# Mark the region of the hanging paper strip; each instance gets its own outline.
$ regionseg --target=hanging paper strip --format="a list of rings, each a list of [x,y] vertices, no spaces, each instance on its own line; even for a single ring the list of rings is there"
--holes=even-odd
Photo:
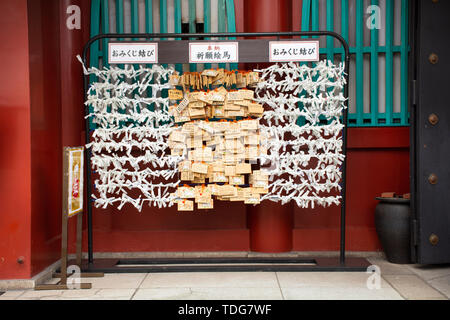
[[[344,64],[337,66],[330,61],[320,61],[313,67],[295,63],[275,64],[263,70],[258,70],[261,74],[261,79],[256,88],[257,101],[264,105],[265,109],[260,126],[260,131],[270,138],[262,142],[269,152],[261,160],[269,177],[269,192],[261,197],[261,201],[268,199],[274,201],[279,201],[283,204],[294,200],[298,206],[303,208],[319,206],[339,205],[341,197],[339,193],[341,189],[340,182],[342,175],[340,167],[344,159],[342,135],[343,124],[341,118],[345,106],[343,92],[346,81],[344,75]]]
[[[121,209],[127,202],[141,211],[144,204],[153,205],[160,208],[173,205],[171,195],[179,184],[178,175],[178,164],[183,158],[179,156],[171,156],[168,141],[174,123],[168,112],[169,99],[162,97],[161,92],[172,87],[167,81],[174,70],[157,65],[147,68],[142,67],[134,68],[127,64],[124,69],[113,67],[101,69],[91,68],[87,69],[83,66],[86,75],[95,75],[97,80],[90,83],[85,104],[90,106],[91,113],[87,115],[97,127],[92,134],[92,141],[85,146],[92,151],[91,161],[95,179],[94,184],[95,189],[92,195],[96,207],[105,208],[111,204]]]

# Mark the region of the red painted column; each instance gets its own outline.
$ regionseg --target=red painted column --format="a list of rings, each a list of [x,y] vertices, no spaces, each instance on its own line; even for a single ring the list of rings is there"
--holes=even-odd
[[[27,0],[28,17],[29,65],[31,150],[31,258],[30,260],[32,277],[60,258],[61,233],[62,183],[62,146],[78,146],[84,144],[82,132],[84,130],[83,95],[81,66],[76,58],[76,54],[80,54],[89,36],[89,0]],[[67,9],[68,5],[77,5],[81,10],[81,29],[68,29],[66,23],[68,16]],[[75,219],[69,219],[69,245],[75,241]],[[46,19],[49,15],[53,19]]]
[[[59,26],[58,24],[60,49],[59,48],[60,62],[60,71],[63,76],[60,81],[61,87],[61,147],[71,146],[69,147],[82,146],[85,144],[85,130],[83,84],[81,65],[76,56],[82,54],[85,43],[89,40],[90,34],[90,0],[58,0],[57,5],[59,12]],[[76,242],[76,217],[69,219],[69,252],[75,252]],[[70,6],[78,6],[80,9],[80,28],[67,28],[67,20],[75,13],[71,10],[67,12]],[[87,210],[85,210],[83,226],[83,230],[87,228]],[[85,195],[84,203],[87,204],[87,195]],[[109,221],[110,215],[105,217]],[[87,251],[86,247],[83,251]]]
[[[61,116],[62,128],[62,146],[75,146],[84,145],[85,141],[84,132],[85,128],[84,111],[83,82],[81,70],[81,65],[75,56],[82,55],[83,48],[85,44],[89,39],[90,11],[90,0],[59,0],[59,26],[61,73],[66,76],[61,77],[61,107],[63,112]],[[79,6],[81,15],[80,18],[81,24],[80,29],[70,29],[66,26],[68,17],[67,8],[74,5]]]
[[[0,68],[1,72],[0,83],[0,202],[0,279],[24,279],[30,277],[30,254],[31,204],[31,151],[29,69],[27,0],[16,0],[14,1],[0,1],[0,11],[2,15],[0,22]]]
[[[292,0],[248,0],[244,2],[244,27],[246,32],[265,32],[292,31]]]
[[[250,230],[250,248],[252,251],[265,252],[284,252],[292,250],[293,220],[293,208],[292,204],[282,205],[269,201],[264,201],[260,205],[254,206],[249,205],[247,210],[248,218],[248,226]],[[246,32],[267,32],[288,31],[292,31],[292,0],[250,0],[245,1],[244,14],[244,24]]]

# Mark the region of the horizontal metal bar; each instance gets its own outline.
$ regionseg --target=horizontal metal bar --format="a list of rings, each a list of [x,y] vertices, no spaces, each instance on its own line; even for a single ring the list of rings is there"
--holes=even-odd
[[[90,273],[83,273],[77,274],[79,277],[84,278],[93,278],[104,277],[104,274],[99,272],[100,273],[94,273],[88,272]],[[62,277],[62,273],[61,275],[60,270],[52,275],[53,278],[60,278]],[[76,274],[74,273],[66,275],[68,279]]]
[[[238,43],[239,48],[238,53],[238,59],[239,63],[270,62],[269,53],[269,44],[270,40],[266,39],[249,39],[245,40],[221,40],[228,43],[230,41]],[[182,40],[178,41],[164,41],[158,42],[158,64],[184,63],[190,63],[189,44],[193,42],[189,40]],[[146,43],[142,41],[133,41],[133,43]],[[109,43],[123,43],[118,41],[112,41]]]
[[[213,257],[209,258],[165,258],[143,259],[96,259],[95,264],[83,264],[83,272],[125,273],[136,273],[149,272],[153,273],[166,272],[247,272],[264,271],[268,272],[309,271],[334,271],[365,272],[370,264],[366,259],[360,258],[347,258],[344,264],[341,264],[338,257],[328,258],[319,257],[315,258],[281,257],[283,258],[272,257],[268,258],[264,257],[246,258],[240,257],[218,258]],[[260,260],[261,264],[253,263]],[[241,263],[250,263],[245,266]],[[194,265],[185,265],[189,263]],[[221,266],[219,262],[223,263]]]
[[[299,36],[332,36],[339,40],[343,47],[345,52],[348,53],[349,48],[347,43],[341,35],[335,32],[329,31],[312,31],[298,32],[292,31],[294,32],[261,32],[255,33],[243,32],[209,33],[120,33],[122,34],[113,33],[99,34],[89,39],[89,40],[84,47],[83,52],[83,61],[86,62],[87,51],[92,43],[100,39],[108,38],[113,39],[131,38],[150,39],[156,38],[163,39],[170,38],[193,39],[195,38],[202,39],[214,37],[233,38],[240,37],[274,37]]]
[[[332,31],[306,31],[302,32],[298,31],[290,31],[288,32],[230,32],[208,33],[124,33],[120,34],[112,33],[99,34],[91,38],[90,37],[90,42],[100,39],[105,38],[175,38],[182,38],[186,39],[193,38],[218,37],[256,37],[265,37],[272,36],[276,37],[295,36],[317,36],[326,35],[333,36],[344,41],[340,34]]]
[[[43,284],[35,286],[34,290],[40,290],[38,291],[47,290],[69,290],[73,289],[73,286],[68,287],[70,286],[63,284]],[[92,288],[92,284],[90,283],[81,283],[77,284],[78,285],[78,289],[90,289]]]
[[[128,267],[124,268],[118,267],[92,269],[97,272],[112,273],[151,273],[174,272],[365,272],[368,268],[365,266],[357,267],[341,265],[331,266],[303,266],[281,265],[269,265],[247,266],[211,266],[198,265],[194,266],[172,266],[168,267],[164,266],[158,267]]]
[[[118,260],[117,264],[123,265],[132,264],[189,264],[193,263],[200,264],[207,264],[230,263],[285,263],[290,264],[297,263],[316,263],[316,259],[308,259],[292,258],[284,257],[266,258],[256,257],[252,258],[238,257],[233,258],[217,257],[211,258],[165,258],[143,259],[128,259]]]

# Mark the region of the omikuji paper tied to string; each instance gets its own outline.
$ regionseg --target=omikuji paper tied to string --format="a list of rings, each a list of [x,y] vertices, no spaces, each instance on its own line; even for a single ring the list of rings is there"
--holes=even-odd
[[[201,162],[196,168],[185,151],[178,153],[174,146],[178,146],[177,133],[187,129],[200,130],[207,145],[197,146],[192,139],[192,148],[202,150],[201,161],[211,158],[207,152],[215,140],[220,140],[217,134],[209,132],[210,127],[217,131],[216,126],[203,122],[209,117],[201,97],[196,97],[199,103],[190,94],[182,96],[188,101],[181,110],[182,102],[178,105],[174,116],[169,96],[181,98],[178,91],[164,92],[175,87],[169,80],[177,77],[174,70],[156,64],[149,68],[127,66],[123,69],[112,67],[100,69],[83,67],[85,74],[92,76],[85,103],[90,111],[87,116],[94,126],[91,142],[85,146],[90,148],[95,190],[92,195],[96,207],[106,208],[111,205],[121,209],[127,202],[141,211],[144,204],[161,208],[179,204],[180,190],[180,175],[186,180],[196,181],[196,176],[206,176],[214,182],[221,182],[220,178],[241,177],[253,171],[246,162],[234,164],[236,172],[226,173],[230,163],[228,158],[222,158],[223,170],[217,165],[204,172]],[[239,113],[244,108],[248,114],[259,118],[257,128],[240,128],[246,132],[241,149],[248,151],[243,159],[257,158],[261,168],[254,171],[248,183],[256,189],[268,190],[257,194],[257,199],[245,194],[233,196],[237,199],[246,199],[245,203],[254,204],[264,200],[280,201],[283,205],[292,200],[300,207],[327,206],[340,203],[341,164],[344,160],[342,134],[343,125],[341,118],[345,105],[343,90],[345,83],[343,64],[336,66],[328,61],[318,63],[313,67],[291,63],[274,65],[262,70],[256,70],[260,75],[260,81],[256,83],[254,101],[241,106],[246,100],[235,102],[232,93],[227,95],[227,101],[222,108],[218,102],[214,107],[214,117],[226,118],[226,113]],[[220,185],[221,198],[230,197],[226,192],[246,182],[241,179]],[[186,199],[182,211],[192,211],[192,202]],[[212,208],[212,202],[202,201],[203,208]],[[187,123],[177,127],[174,121]],[[249,134],[250,130],[257,130],[259,134]],[[195,120],[195,126],[191,128],[189,122]],[[240,146],[231,146],[234,150],[239,150]],[[204,111],[197,116],[193,111]],[[194,159],[200,155],[192,153]],[[227,139],[223,136],[224,147]],[[213,195],[218,190],[210,190]],[[238,126],[246,125],[245,121]],[[183,116],[183,112],[191,117]],[[190,198],[186,195],[180,198]]]
[[[96,80],[90,83],[85,104],[90,107],[90,112],[87,116],[96,127],[92,135],[92,141],[85,146],[91,149],[92,168],[99,177],[94,181],[95,191],[92,195],[96,207],[105,208],[109,205],[115,205],[119,209],[129,202],[140,211],[145,203],[160,207],[172,206],[171,194],[179,184],[178,175],[178,164],[183,157],[169,155],[168,139],[174,123],[168,112],[169,99],[161,97],[161,92],[172,87],[167,81],[174,70],[157,65],[147,68],[142,67],[136,68],[128,65],[123,69],[113,67],[101,69],[91,68],[87,69],[83,66],[85,74],[95,76]]]
[[[330,61],[320,61],[313,67],[294,63],[276,64],[262,70],[258,70],[261,74],[262,81],[258,83],[256,90],[257,101],[266,107],[260,125],[260,131],[270,138],[261,142],[268,150],[268,154],[261,159],[269,175],[269,192],[262,197],[261,201],[267,199],[274,201],[279,201],[283,204],[293,200],[300,207],[305,208],[309,207],[314,208],[315,204],[323,206],[341,203],[339,193],[341,189],[340,182],[342,174],[340,168],[345,156],[342,153],[343,143],[341,133],[344,125],[340,119],[345,108],[343,92],[345,81],[343,64],[336,66]],[[303,119],[303,123],[297,123]]]

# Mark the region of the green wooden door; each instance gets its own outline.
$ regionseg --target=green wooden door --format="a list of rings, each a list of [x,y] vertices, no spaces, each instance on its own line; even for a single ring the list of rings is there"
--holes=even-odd
[[[338,32],[350,43],[351,63],[350,91],[353,95],[349,102],[350,108],[348,125],[352,127],[375,126],[409,126],[408,97],[408,55],[409,49],[408,40],[409,0],[388,0],[383,2],[376,0],[303,0],[301,26],[301,31],[315,31],[321,29]],[[341,58],[343,51],[342,47],[337,47],[333,39],[329,36],[320,52],[328,59],[333,61],[337,58]],[[369,28],[366,21],[378,12],[371,10],[376,5],[375,9],[379,8],[380,28]]]

